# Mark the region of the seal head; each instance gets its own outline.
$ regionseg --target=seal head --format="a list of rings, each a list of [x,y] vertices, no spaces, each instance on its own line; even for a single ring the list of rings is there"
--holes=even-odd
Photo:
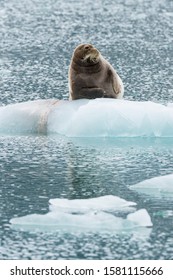
[[[83,98],[92,99],[102,97],[117,98],[121,98],[123,95],[123,85],[121,79],[111,65],[102,57],[100,53],[93,45],[89,44],[80,44],[74,51],[70,65],[69,72],[69,83],[70,99],[74,100]]]
[[[85,67],[94,65],[98,63],[99,59],[99,51],[90,44],[82,44],[75,49],[73,57],[75,63],[81,66]]]

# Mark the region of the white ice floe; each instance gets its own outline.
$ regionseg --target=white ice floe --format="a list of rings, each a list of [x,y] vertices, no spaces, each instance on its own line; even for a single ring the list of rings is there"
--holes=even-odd
[[[136,202],[127,201],[123,199],[116,196],[110,195],[106,195],[108,196],[96,197],[98,198],[82,199],[76,199],[72,200],[64,199],[50,199],[50,207],[49,207],[51,211],[62,211],[68,213],[85,213],[89,211],[133,211],[136,209],[132,206],[136,206]]]
[[[149,196],[160,198],[164,198],[162,197],[173,199],[173,174],[168,175],[162,176],[161,176],[146,180],[134,185],[130,186],[129,188],[133,190],[135,190],[140,193],[143,193]]]
[[[0,108],[0,133],[5,134],[42,133],[46,133],[50,134],[54,133],[64,135],[70,137],[173,137],[173,108],[170,104],[166,106],[152,102],[144,102],[121,100],[99,98],[101,99],[88,100],[84,99],[73,101],[58,101],[53,99],[47,100],[40,100],[32,101],[5,106]]]
[[[53,99],[48,99],[50,100],[42,100],[30,101],[21,103],[13,104],[1,107],[0,108],[0,134],[18,134],[45,133],[47,130],[47,119],[51,109],[56,104],[57,100]]]
[[[128,214],[127,216],[127,220],[131,221],[140,225],[141,226],[152,226],[151,218],[150,217],[146,209],[141,209],[133,213]]]
[[[57,133],[71,137],[136,137],[140,136],[147,137],[173,137],[173,108],[152,102],[142,102],[122,100],[106,99],[97,99],[93,100],[80,100],[64,103],[60,107],[56,106],[55,110],[52,110],[48,117],[48,133]]]
[[[76,215],[62,212],[50,212],[44,215],[34,214],[22,217],[16,218],[11,219],[11,223],[14,228],[19,228],[25,230],[47,231],[52,230],[57,230],[69,232],[95,232],[99,231],[118,232],[127,232],[131,231],[136,230],[141,227],[153,226],[149,219],[147,211],[145,213],[138,212],[138,219],[135,219],[135,213],[137,214],[138,211],[135,212],[131,218],[127,217],[126,219],[114,216],[114,215],[103,212],[99,212],[91,212],[83,214]],[[145,220],[149,220],[148,224],[144,225],[142,221],[145,214]]]
[[[104,231],[117,233],[142,230],[140,228],[151,227],[152,225],[148,212],[144,209],[138,210],[133,209],[135,212],[127,215],[127,218],[117,217],[112,211],[117,209],[116,204],[113,210],[113,204],[111,203],[118,202],[119,204],[118,208],[119,212],[121,209],[120,205],[122,205],[122,212],[125,206],[129,203],[125,201],[112,196],[106,196],[93,199],[86,199],[84,204],[84,199],[71,201],[62,199],[63,203],[60,203],[60,199],[56,199],[50,200],[51,204],[53,201],[52,207],[50,207],[50,212],[44,215],[36,214],[29,215],[21,217],[11,219],[11,223],[13,228],[17,229],[37,231],[56,231],[56,230],[68,232],[100,232]],[[105,206],[98,204],[106,200]],[[105,212],[103,211],[111,210],[111,213]],[[108,207],[109,201],[110,197],[110,207]],[[76,205],[73,204],[77,201]],[[59,206],[57,204],[59,200]],[[136,203],[131,203],[134,205]]]

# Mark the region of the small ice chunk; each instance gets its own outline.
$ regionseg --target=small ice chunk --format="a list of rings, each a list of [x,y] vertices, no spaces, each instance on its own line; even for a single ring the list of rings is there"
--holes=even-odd
[[[62,211],[68,213],[75,213],[73,212],[80,213],[85,213],[89,211],[132,211],[136,210],[132,207],[137,205],[136,204],[135,202],[127,201],[119,197],[111,195],[106,195],[108,196],[103,196],[95,198],[85,199],[76,199],[72,200],[64,199],[51,199],[49,200],[50,204],[50,207],[49,207],[51,211]]]
[[[146,227],[147,226],[151,226],[153,225],[151,221],[151,219],[146,209],[141,209],[133,213],[128,214],[127,216],[127,220],[132,221],[138,224],[138,225]]]
[[[50,212],[44,215],[34,214],[12,219],[11,218],[10,222],[13,228],[18,229],[25,230],[44,231],[48,231],[52,230],[54,231],[58,230],[68,232],[72,232],[76,231],[83,232],[95,232],[100,231],[112,232],[116,233],[123,232],[135,231],[141,227],[141,222],[134,218],[128,218],[126,219],[114,216],[114,215],[100,211],[101,212],[92,212],[81,214],[76,215],[62,212]]]
[[[35,214],[17,218],[12,219],[10,223],[17,225],[27,226],[31,225],[32,227],[34,224],[37,229],[42,228],[46,226],[58,230],[58,229],[63,230],[70,231],[73,229],[83,231],[88,231],[100,229],[105,230],[114,230],[119,228],[123,226],[122,225],[123,219],[119,218],[107,213],[102,212],[96,213],[98,212],[93,212],[82,214],[77,215],[61,212],[49,212],[48,214],[42,215]]]
[[[134,211],[136,209],[129,207],[136,205],[136,203],[127,201],[118,197],[109,195],[101,197],[88,199],[78,199],[74,200],[62,199],[51,199],[50,201],[51,203],[50,210],[47,214],[43,215],[39,214],[34,214],[12,219],[11,220],[12,227],[16,229],[43,231],[58,230],[68,232],[76,231],[83,232],[96,232],[100,231],[113,232],[127,232],[135,230],[136,232],[140,228],[146,226],[151,225],[151,220],[149,223],[149,218],[146,210],[140,211],[135,212],[134,215],[129,216],[129,215],[125,218],[118,217],[115,215],[116,211],[122,211],[129,209]],[[141,222],[140,218],[142,218],[146,221]]]
[[[169,198],[173,199],[173,174],[168,174],[170,175],[167,175],[155,177],[151,179],[145,180],[137,184],[133,185],[129,187],[130,189],[135,190],[140,193],[143,193],[150,196],[160,198],[166,197],[164,198]]]

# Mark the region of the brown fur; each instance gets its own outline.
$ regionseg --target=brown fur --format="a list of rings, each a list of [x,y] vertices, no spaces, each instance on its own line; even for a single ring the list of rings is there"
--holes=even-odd
[[[77,47],[74,51],[71,61],[69,71],[69,81],[70,99],[74,100],[83,98],[92,99],[101,97],[110,98],[122,98],[123,94],[123,85],[121,79],[111,65],[103,58],[98,50],[89,44],[82,44]]]

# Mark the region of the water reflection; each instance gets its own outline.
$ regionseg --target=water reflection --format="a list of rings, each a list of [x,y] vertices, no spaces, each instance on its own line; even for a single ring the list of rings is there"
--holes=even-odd
[[[86,258],[129,258],[129,251],[132,245],[132,258],[154,258],[158,256],[156,252],[156,241],[161,245],[164,239],[166,243],[164,251],[161,255],[163,258],[167,253],[167,258],[171,258],[172,251],[169,240],[172,229],[171,218],[168,214],[165,218],[164,212],[172,210],[172,202],[154,200],[130,190],[127,187],[143,180],[157,176],[171,173],[173,169],[172,147],[171,140],[157,139],[118,139],[120,142],[114,139],[71,139],[63,137],[29,136],[21,137],[1,137],[0,141],[1,149],[0,163],[2,172],[1,181],[1,201],[0,210],[2,217],[1,224],[2,244],[1,257],[10,258],[45,258],[51,258],[55,257],[66,258],[77,258],[80,256]],[[145,208],[149,212],[153,225],[151,236],[143,244],[141,250],[141,244],[133,235],[127,239],[121,234],[114,237],[115,243],[111,234],[105,235],[97,235],[97,241],[95,234],[77,235],[64,235],[61,232],[48,234],[17,233],[9,228],[9,219],[35,213],[40,214],[44,214],[48,212],[49,199],[54,198],[83,199],[101,196],[109,194],[114,195],[136,202],[139,208]],[[91,251],[91,256],[88,249],[82,251],[83,241],[81,240],[85,240],[87,248],[91,244],[99,248],[103,242],[104,246],[102,254],[97,251]],[[55,240],[61,240],[65,246],[59,245],[60,253],[55,252],[52,247],[57,241]],[[66,253],[72,244],[76,244],[70,254]],[[114,251],[116,242],[119,242],[119,249]],[[38,246],[43,250],[39,252]],[[40,243],[36,244],[40,237]],[[128,247],[125,251],[123,246]],[[21,250],[16,249],[18,245]],[[92,236],[93,241],[89,240]],[[26,243],[29,247],[26,249]],[[72,238],[71,242],[68,238]],[[79,242],[78,247],[76,242]],[[51,249],[52,254],[49,253]]]

